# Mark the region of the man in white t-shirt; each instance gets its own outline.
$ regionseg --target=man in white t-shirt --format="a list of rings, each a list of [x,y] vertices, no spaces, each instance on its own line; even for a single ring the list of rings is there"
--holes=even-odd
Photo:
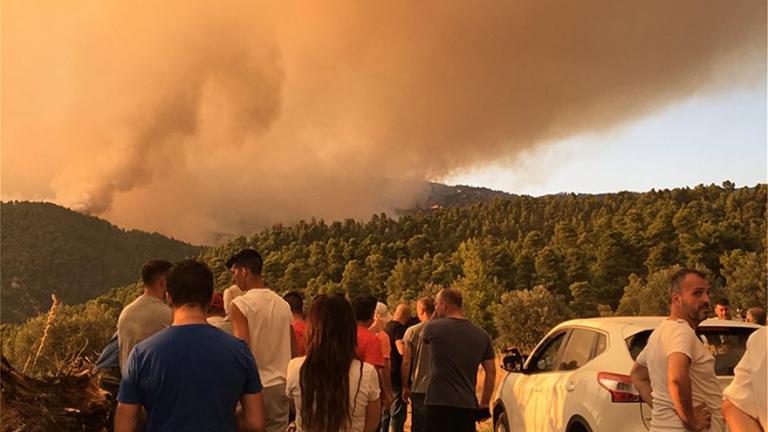
[[[263,264],[262,256],[254,249],[244,249],[228,260],[227,264],[233,276],[233,282],[245,293],[233,299],[230,308],[230,316],[235,336],[241,338],[249,345],[258,367],[263,388],[263,394],[267,432],[284,432],[288,426],[289,404],[285,389],[287,367],[291,358],[296,356],[297,348],[292,323],[293,317],[288,303],[270,289],[264,287],[261,275]]]
[[[767,351],[768,339],[768,330],[764,327],[750,335],[744,355],[734,370],[734,379],[724,392],[724,399],[722,409],[729,428],[732,432],[741,431],[758,431],[768,429],[767,413],[768,409],[768,398],[766,394],[768,385],[768,373],[767,369],[768,355]]]
[[[695,328],[706,318],[710,310],[709,285],[704,274],[696,270],[682,268],[672,278],[670,292],[671,301],[670,316],[653,331],[646,346],[636,360],[631,373],[633,383],[646,403],[652,407],[651,431],[710,431],[719,432],[725,429],[720,409],[722,394],[714,369],[714,357],[695,334]]]

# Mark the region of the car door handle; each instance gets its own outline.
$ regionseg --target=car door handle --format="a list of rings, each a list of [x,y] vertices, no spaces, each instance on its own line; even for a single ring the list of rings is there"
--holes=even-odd
[[[568,392],[571,392],[575,390],[575,386],[571,383],[568,383],[565,387]]]

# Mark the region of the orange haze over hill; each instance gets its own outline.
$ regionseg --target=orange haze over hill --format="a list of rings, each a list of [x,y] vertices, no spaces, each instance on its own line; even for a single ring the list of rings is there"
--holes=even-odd
[[[190,241],[206,242],[218,234],[242,234],[277,221],[290,223],[302,218],[367,217],[373,212],[411,206],[426,191],[424,182],[499,160],[513,162],[523,151],[578,133],[611,128],[699,92],[711,92],[764,79],[767,4],[761,0],[698,0],[625,2],[588,0],[573,2],[531,0],[472,2],[363,2],[340,0],[324,2],[273,2],[185,0],[119,2],[5,0],[2,12],[2,181],[4,198],[49,199],[124,226],[158,231]]]

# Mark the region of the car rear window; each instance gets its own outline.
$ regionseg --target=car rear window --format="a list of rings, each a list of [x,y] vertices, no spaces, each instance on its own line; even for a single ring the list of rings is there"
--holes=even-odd
[[[749,336],[755,329],[747,327],[718,327],[709,326],[705,327],[699,327],[696,332],[699,337],[715,358],[715,371],[717,375],[724,376],[728,376],[733,375],[733,370],[743,355],[746,348],[746,342]],[[626,339],[627,347],[633,360],[635,360],[645,346],[652,331],[646,330],[631,336]]]
[[[647,343],[649,337],[653,330],[645,330],[647,331],[642,331],[631,336],[626,339],[627,346],[631,356],[633,360],[636,360],[640,353],[643,349]]]

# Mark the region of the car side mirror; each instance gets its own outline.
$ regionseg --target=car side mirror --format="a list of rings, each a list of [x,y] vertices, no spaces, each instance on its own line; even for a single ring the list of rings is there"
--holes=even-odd
[[[520,372],[522,371],[525,358],[520,352],[518,348],[510,348],[504,351],[505,355],[502,359],[502,369],[508,372]]]

